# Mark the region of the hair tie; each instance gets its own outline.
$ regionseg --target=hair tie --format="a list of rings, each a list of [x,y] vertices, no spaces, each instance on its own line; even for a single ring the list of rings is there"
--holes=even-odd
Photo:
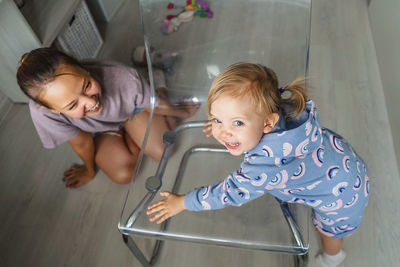
[[[30,53],[26,53],[22,55],[21,58],[18,63],[18,66],[21,66],[24,62],[28,56],[29,54]]]
[[[285,87],[283,87],[279,88],[280,95],[281,93],[282,95],[285,91]]]

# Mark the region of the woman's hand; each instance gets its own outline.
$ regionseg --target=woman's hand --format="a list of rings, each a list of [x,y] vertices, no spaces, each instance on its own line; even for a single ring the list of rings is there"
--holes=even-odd
[[[212,136],[212,122],[213,121],[209,120],[208,121],[204,123],[204,125],[203,132],[206,133],[207,138],[208,137]]]
[[[186,209],[184,202],[184,195],[178,195],[168,192],[160,192],[160,195],[167,198],[147,207],[147,215],[155,214],[150,218],[151,223],[156,220],[158,225],[167,219],[177,214]]]
[[[64,176],[62,180],[64,182],[65,182],[66,187],[73,188],[77,188],[89,182],[94,179],[95,173],[93,170],[92,172],[88,171],[86,167],[82,165],[73,165],[71,168],[64,172]]]

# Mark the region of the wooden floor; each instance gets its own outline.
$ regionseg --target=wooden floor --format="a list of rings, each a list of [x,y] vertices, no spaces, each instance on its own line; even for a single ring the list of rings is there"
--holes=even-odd
[[[94,181],[80,189],[74,190],[65,189],[61,180],[62,174],[72,163],[80,161],[66,143],[53,150],[43,149],[31,121],[27,105],[14,105],[0,110],[9,110],[5,117],[2,113],[0,128],[0,266],[12,267],[31,266],[51,267],[58,266],[106,267],[113,266],[141,266],[123,243],[117,227],[128,187],[111,183],[103,173],[99,172]],[[371,198],[361,227],[355,234],[345,240],[344,247],[348,255],[342,266],[353,267],[399,266],[400,229],[397,225],[400,219],[400,194],[400,178],[396,163],[375,52],[369,24],[366,0],[313,0],[310,59],[311,97],[316,101],[321,123],[345,136],[369,165],[371,180]],[[158,266],[166,267],[207,266],[292,266],[293,260],[291,256],[227,249],[175,242],[166,242]],[[118,12],[106,34],[106,44],[99,57],[119,60],[129,64],[130,49],[142,42],[136,2],[131,2],[127,0]],[[313,258],[320,248],[316,232],[310,232],[310,266],[315,266]],[[117,42],[117,36],[124,36],[122,42]],[[146,241],[140,240],[140,245],[147,245]]]

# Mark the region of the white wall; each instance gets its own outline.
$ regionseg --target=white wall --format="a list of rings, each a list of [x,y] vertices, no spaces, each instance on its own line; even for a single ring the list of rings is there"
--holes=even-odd
[[[400,0],[370,0],[369,13],[372,32],[375,44],[376,50],[385,97],[392,133],[398,164],[400,167]]]

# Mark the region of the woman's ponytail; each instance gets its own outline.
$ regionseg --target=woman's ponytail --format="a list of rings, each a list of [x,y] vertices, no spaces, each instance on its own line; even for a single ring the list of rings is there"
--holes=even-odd
[[[85,69],[83,65],[76,59],[60,51],[50,48],[38,48],[22,55],[18,63],[18,68],[16,76],[17,77],[17,81],[22,91],[31,99],[37,103],[46,107],[50,107],[40,99],[44,85],[53,80],[57,77],[57,71],[61,64],[63,64],[78,68]]]

